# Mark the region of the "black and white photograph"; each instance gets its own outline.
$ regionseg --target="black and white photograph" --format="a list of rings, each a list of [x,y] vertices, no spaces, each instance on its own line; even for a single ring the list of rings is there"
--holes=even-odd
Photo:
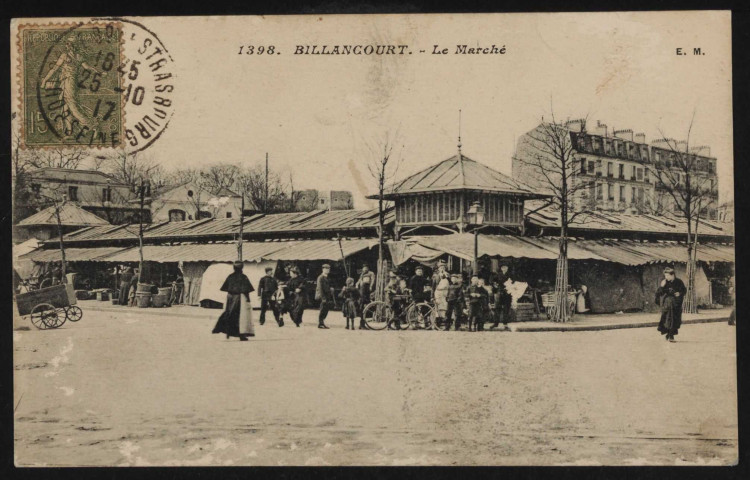
[[[10,23],[10,136],[12,248],[13,461],[16,467],[491,466],[735,466],[738,462],[737,328],[736,293],[731,12],[730,11],[15,18]]]

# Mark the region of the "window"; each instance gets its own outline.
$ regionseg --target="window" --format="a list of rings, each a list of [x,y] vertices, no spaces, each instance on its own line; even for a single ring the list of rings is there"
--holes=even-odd
[[[78,187],[76,186],[69,186],[68,190],[68,194],[69,200],[74,201],[78,201]]]
[[[596,176],[601,177],[602,175],[602,161],[600,160],[596,160]]]
[[[625,165],[623,164],[619,164],[618,169],[619,178],[622,179],[626,178],[625,177],[624,170]]]
[[[625,186],[620,186],[619,189],[619,200],[620,202],[624,202],[626,201],[625,192]]]
[[[650,179],[649,168],[645,168],[644,173],[644,178],[645,182],[650,183]]]
[[[596,194],[596,198],[599,200],[603,200],[603,185],[600,183],[596,185],[596,189],[597,193]]]
[[[226,212],[226,218],[232,218],[232,212]]]
[[[637,201],[642,204],[644,199],[644,189],[642,188],[638,188],[637,191]]]
[[[212,217],[211,213],[207,211],[199,211],[198,218],[199,219],[207,219]]]
[[[709,161],[708,166],[708,172],[710,173],[714,173],[715,171],[715,165],[713,161]]]
[[[172,222],[185,221],[186,217],[186,212],[182,210],[176,209],[172,209],[174,210],[169,210],[168,214],[169,216],[169,221]]]
[[[111,202],[111,195],[112,191],[111,188],[103,188],[102,191],[102,201],[105,202]]]
[[[608,200],[612,201],[613,199],[614,201],[614,185],[610,184],[608,186]]]
[[[634,164],[632,167],[631,178],[631,180],[636,180],[637,176],[637,168]]]
[[[612,177],[613,175],[613,164],[612,162],[608,162],[607,169],[607,175],[608,177]]]
[[[632,204],[636,202],[636,187],[631,187],[631,196],[630,203]]]
[[[585,159],[581,159],[580,162],[580,174],[586,174],[586,161]]]
[[[637,168],[636,177],[636,178],[638,181],[642,181],[643,179],[643,172],[644,174],[643,168]]]
[[[588,173],[592,175],[594,175],[596,169],[595,166],[595,162],[591,160],[589,160],[588,163]]]

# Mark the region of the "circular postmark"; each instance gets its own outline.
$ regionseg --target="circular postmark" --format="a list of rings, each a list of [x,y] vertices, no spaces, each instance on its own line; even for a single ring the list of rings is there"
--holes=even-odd
[[[40,26],[24,30],[22,41],[23,48],[25,100],[24,142],[27,147],[90,147],[119,149],[129,154],[141,151],[153,144],[166,130],[173,115],[174,65],[169,52],[155,33],[138,22],[122,18],[99,18],[73,24]],[[26,72],[36,72],[30,79]]]

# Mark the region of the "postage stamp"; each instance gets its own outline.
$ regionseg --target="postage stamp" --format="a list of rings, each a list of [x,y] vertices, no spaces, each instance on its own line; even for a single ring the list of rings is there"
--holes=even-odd
[[[23,116],[22,139],[26,147],[117,147],[123,142],[124,115],[122,104],[122,80],[117,71],[122,62],[122,28],[118,22],[71,24],[23,25],[19,30],[21,98],[20,110]]]

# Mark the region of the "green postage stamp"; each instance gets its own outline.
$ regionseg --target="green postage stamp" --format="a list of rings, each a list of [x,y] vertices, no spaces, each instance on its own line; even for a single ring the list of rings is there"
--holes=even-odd
[[[96,23],[22,25],[19,30],[19,56],[21,67],[20,111],[23,117],[22,136],[23,143],[27,148],[54,147],[119,147],[123,140],[122,80],[118,70],[122,62],[122,30],[118,22]]]

